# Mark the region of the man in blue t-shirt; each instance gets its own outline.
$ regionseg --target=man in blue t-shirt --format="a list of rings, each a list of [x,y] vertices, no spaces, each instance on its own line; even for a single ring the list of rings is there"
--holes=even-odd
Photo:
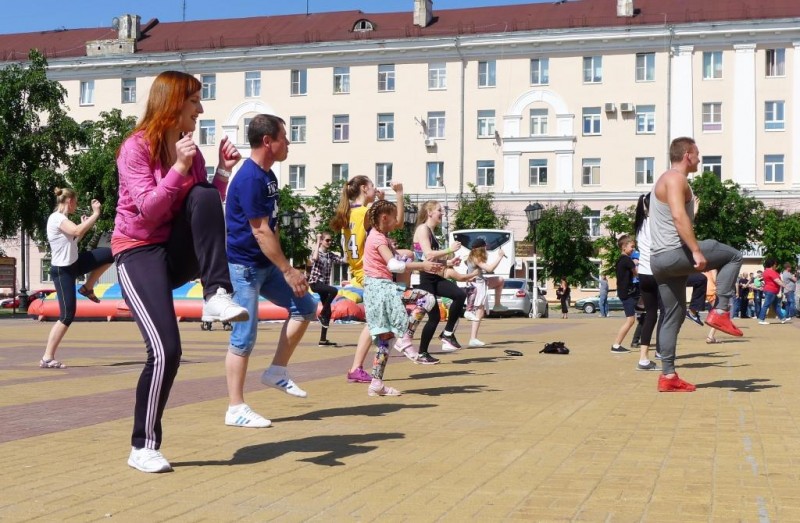
[[[289,315],[282,329],[272,364],[263,374],[261,380],[264,384],[281,390],[293,396],[304,398],[307,394],[289,377],[286,367],[297,345],[302,338],[310,321],[316,319],[317,301],[308,291],[308,284],[304,273],[292,267],[282,251],[276,229],[278,210],[278,181],[271,169],[272,165],[287,158],[289,141],[286,135],[285,122],[277,116],[261,114],[251,119],[247,132],[252,153],[229,183],[226,200],[227,254],[235,301],[250,312],[250,320],[234,324],[226,357],[226,373],[229,397],[229,406],[225,419],[226,425],[257,428],[269,426],[271,422],[251,410],[244,402],[243,390],[249,357],[257,339],[258,309],[259,295],[288,310]]]

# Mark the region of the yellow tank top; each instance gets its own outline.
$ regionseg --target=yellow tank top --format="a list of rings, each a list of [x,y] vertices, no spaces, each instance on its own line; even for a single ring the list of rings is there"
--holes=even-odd
[[[351,284],[356,286],[363,287],[363,281],[364,277],[363,268],[363,252],[367,236],[367,232],[364,223],[369,206],[351,207],[348,226],[342,230],[344,241],[344,250],[346,258],[351,270],[352,276]]]

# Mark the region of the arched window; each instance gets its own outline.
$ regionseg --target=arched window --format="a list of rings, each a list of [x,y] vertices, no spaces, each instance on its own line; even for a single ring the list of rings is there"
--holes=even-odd
[[[365,32],[374,30],[373,23],[366,19],[360,19],[354,24],[353,29],[354,32]]]

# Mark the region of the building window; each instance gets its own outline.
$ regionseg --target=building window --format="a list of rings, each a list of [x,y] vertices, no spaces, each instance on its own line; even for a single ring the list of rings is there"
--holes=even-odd
[[[547,135],[548,131],[548,109],[530,109],[530,136],[538,136]]]
[[[250,72],[245,72],[245,97],[259,97],[261,93],[261,71],[252,71]]]
[[[333,115],[333,142],[345,142],[349,141],[349,115]]]
[[[636,53],[636,72],[635,77],[637,82],[650,82],[655,80],[655,53]]]
[[[80,105],[85,106],[90,105],[94,105],[94,80],[90,80],[86,81],[80,81]]]
[[[722,129],[722,124],[721,103],[704,103],[702,106],[702,128],[704,132],[720,132]]]
[[[636,108],[637,134],[650,134],[655,133],[655,105],[637,105]]]
[[[248,132],[249,127],[251,120],[252,122],[252,117],[246,117],[244,118],[243,119],[243,130],[244,128],[242,144],[243,143],[249,143]]]
[[[290,141],[294,143],[302,143],[306,142],[307,126],[306,117],[302,116],[297,116],[295,117],[290,117]]]
[[[305,190],[305,172],[306,168],[305,165],[289,165],[289,185],[292,190]]]
[[[784,106],[784,101],[765,101],[765,130],[770,131],[783,130],[785,129]]]
[[[377,114],[378,121],[377,124],[377,139],[382,141],[387,140],[394,140],[394,113]]]
[[[443,180],[444,170],[444,162],[426,162],[426,186],[429,188],[439,188],[444,186]]]
[[[722,177],[722,156],[702,156],[702,173],[710,172],[714,173],[720,181]]]
[[[703,79],[722,79],[722,51],[714,51],[712,52],[703,52]]]
[[[47,258],[42,258],[40,261],[40,283],[48,283],[52,282],[52,278],[50,274],[51,263],[51,259]]]
[[[428,112],[427,122],[428,138],[444,139],[445,135],[445,126],[446,120],[444,111]]]
[[[784,155],[765,155],[765,183],[784,183]]]
[[[216,74],[208,74],[206,75],[201,75],[201,100],[212,100],[216,98]]]
[[[121,101],[123,103],[136,103],[136,78],[129,78],[127,79],[122,79],[122,83],[121,86],[122,90]]]
[[[307,95],[307,69],[300,69],[298,70],[291,70],[291,95],[298,96],[303,95]]]
[[[590,107],[588,108],[583,108],[583,135],[601,135],[601,121],[600,119],[601,111],[600,107]]]
[[[602,83],[602,56],[583,57],[583,83]]]
[[[545,85],[549,84],[549,58],[536,58],[530,60],[530,81],[531,85]]]
[[[654,158],[652,157],[635,158],[635,183],[638,185],[651,185],[654,181]]]
[[[529,162],[529,186],[541,186],[547,184],[547,159],[531,159]]]
[[[214,166],[206,165],[205,170],[206,170],[207,180],[208,183],[213,183],[213,180],[216,174],[216,169]]]
[[[495,110],[479,110],[477,124],[479,138],[493,138],[495,134]]]
[[[199,122],[200,136],[199,141],[201,145],[215,145],[215,120],[200,120]]]
[[[477,160],[476,181],[476,186],[490,187],[495,185],[495,164],[494,160]]]
[[[349,67],[334,67],[333,82],[333,93],[345,94],[350,92],[350,71]]]
[[[766,77],[781,77],[785,76],[785,49],[766,49]]]
[[[599,211],[591,210],[582,217],[587,224],[587,226],[590,237],[595,238],[600,236],[600,218],[601,212]]]
[[[492,60],[490,61],[482,61],[478,63],[478,87],[496,87],[496,61]]]
[[[440,62],[442,63],[431,63],[428,67],[428,86],[429,90],[441,90],[446,89],[446,63]]]
[[[589,186],[600,185],[600,174],[601,160],[598,158],[589,158],[582,161],[582,185]]]
[[[349,164],[332,164],[332,182],[335,183],[341,181],[347,182],[349,179]]]
[[[375,185],[378,187],[389,187],[390,183],[392,179],[393,163],[376,163],[375,176]]]
[[[378,66],[378,92],[395,92],[395,64],[384,64]]]

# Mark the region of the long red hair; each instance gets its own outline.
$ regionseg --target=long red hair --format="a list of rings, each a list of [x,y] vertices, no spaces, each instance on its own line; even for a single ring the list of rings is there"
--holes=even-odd
[[[175,145],[166,143],[166,135],[168,130],[177,126],[181,111],[186,100],[195,93],[201,90],[202,85],[194,76],[178,71],[164,71],[156,77],[149,93],[145,114],[134,129],[133,134],[142,130],[150,145],[150,160],[154,166],[158,160],[163,165],[168,164],[169,150]]]

